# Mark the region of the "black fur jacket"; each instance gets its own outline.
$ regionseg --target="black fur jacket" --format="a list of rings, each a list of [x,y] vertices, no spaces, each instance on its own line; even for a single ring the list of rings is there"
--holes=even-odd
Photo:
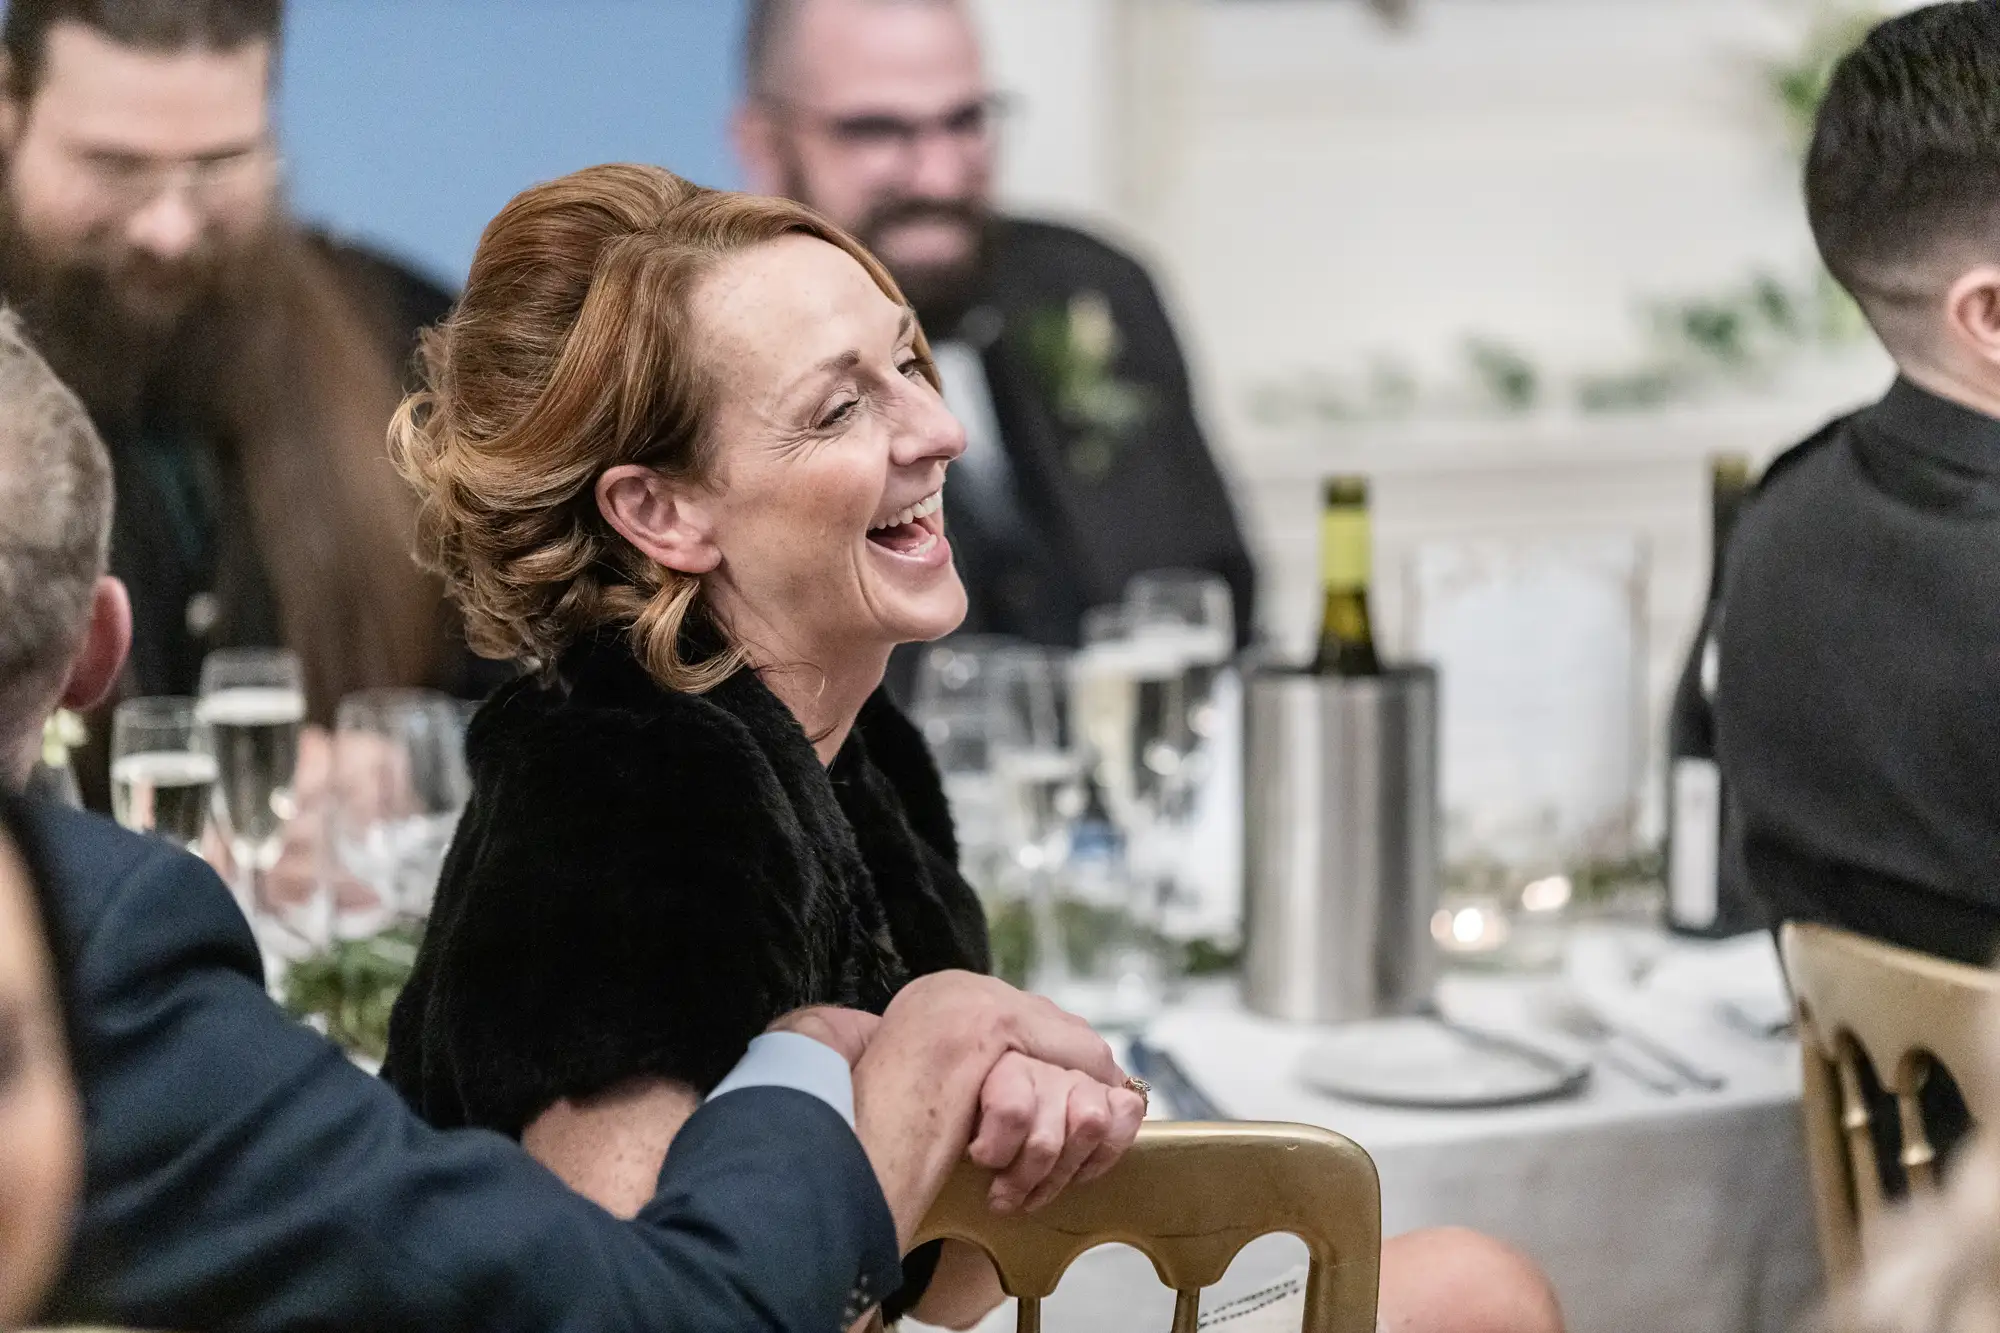
[[[878,691],[831,767],[823,766],[791,712],[747,669],[701,697],[668,691],[653,682],[617,634],[602,634],[571,649],[551,686],[525,679],[502,688],[475,716],[467,743],[474,787],[445,866],[416,969],[393,1014],[385,1075],[433,1125],[478,1125],[516,1136],[551,1103],[646,1074],[712,1088],[772,1019],[803,1004],[834,1003],[880,1011],[910,977],[947,968],[988,969],[988,943],[979,901],[955,870],[956,848],[939,778],[919,733]]]

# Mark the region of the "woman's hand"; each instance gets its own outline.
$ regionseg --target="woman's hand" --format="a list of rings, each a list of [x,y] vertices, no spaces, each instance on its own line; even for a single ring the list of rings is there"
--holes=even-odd
[[[1128,1089],[1109,1087],[1088,1075],[1057,1067],[1012,1052],[998,1060],[982,1088],[977,1131],[968,1154],[977,1165],[996,1171],[988,1202],[995,1212],[1035,1211],[1050,1201],[1073,1181],[1091,1181],[1108,1170],[1134,1141],[1146,1109],[1144,1099]]]

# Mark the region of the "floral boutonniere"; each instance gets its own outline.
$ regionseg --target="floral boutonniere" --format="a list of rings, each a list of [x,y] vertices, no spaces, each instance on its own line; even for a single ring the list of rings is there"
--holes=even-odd
[[[86,743],[88,736],[85,725],[78,715],[66,709],[57,709],[46,719],[42,735],[41,762],[49,768],[62,768],[68,764],[70,752]]]
[[[1027,356],[1057,417],[1071,436],[1066,458],[1073,472],[1089,480],[1100,480],[1109,472],[1120,448],[1131,440],[1151,416],[1153,394],[1148,387],[1117,377],[1114,367],[1124,340],[1106,296],[1088,289],[1072,296],[1066,305],[1039,307],[1023,323]]]

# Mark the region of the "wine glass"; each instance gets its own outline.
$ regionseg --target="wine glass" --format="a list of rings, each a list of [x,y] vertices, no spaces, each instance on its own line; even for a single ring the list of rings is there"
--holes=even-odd
[[[110,769],[112,806],[116,821],[128,829],[154,834],[198,853],[209,815],[218,768],[207,727],[201,722],[194,697],[138,697],[119,704],[113,714]]]
[[[464,718],[456,700],[429,690],[381,689],[350,694],[338,707],[332,757],[332,843],[338,862],[371,892],[367,901],[338,903],[334,930],[351,938],[374,933],[396,919],[428,916],[441,868],[471,787],[464,757]]]
[[[1235,640],[1233,598],[1227,582],[1215,574],[1189,570],[1162,570],[1139,574],[1127,584],[1124,601],[1131,633],[1159,644],[1180,656],[1185,664],[1184,705],[1187,711],[1186,730],[1198,747],[1215,735],[1214,688],[1217,676],[1230,659]]]
[[[1035,945],[1031,987],[1046,994],[1057,993],[1068,980],[1067,959],[1057,904],[1057,876],[1067,861],[1070,827],[1083,809],[1083,765],[1069,725],[1068,652],[1024,645],[997,653],[990,665],[989,738],[991,765],[1013,877],[1022,882]]]
[[[1082,618],[1082,646],[1073,663],[1078,724],[1092,756],[1095,774],[1120,825],[1130,832],[1148,827],[1162,815],[1184,755],[1192,749],[1186,694],[1186,643],[1169,634],[1139,633],[1130,607],[1121,604],[1093,609]]]
[[[198,713],[211,735],[218,769],[215,802],[217,821],[228,840],[238,874],[246,880],[250,898],[257,899],[259,878],[271,869],[282,849],[284,828],[294,811],[292,787],[298,761],[299,738],[306,712],[302,667],[296,654],[281,648],[220,649],[207,655],[201,668]]]
[[[993,663],[1020,642],[1000,636],[955,636],[928,648],[920,659],[911,718],[923,733],[939,770],[966,864],[976,883],[985,877],[990,860],[1001,852],[1000,814],[991,761]]]

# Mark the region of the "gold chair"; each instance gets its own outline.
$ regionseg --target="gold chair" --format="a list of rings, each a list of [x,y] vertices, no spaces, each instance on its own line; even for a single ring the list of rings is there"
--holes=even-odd
[[[1993,1108],[1982,1102],[1990,1049],[2000,1037],[1992,1028],[2000,975],[1885,944],[1830,927],[1792,922],[1781,930],[1781,946],[1796,1003],[1804,1071],[1804,1127],[1821,1249],[1830,1283],[1844,1282],[1858,1273],[1886,1204],[1858,1058],[1864,1055],[1897,1106],[1902,1146],[1900,1157],[1913,1196],[1937,1193],[1935,1154],[1923,1122],[1920,1095],[1933,1067],[1942,1066],[1959,1078],[1972,1118],[1984,1124]]]
[[[1097,1245],[1118,1241],[1149,1256],[1163,1283],[1177,1292],[1172,1333],[1196,1333],[1200,1289],[1219,1282],[1239,1249],[1261,1235],[1282,1232],[1298,1235],[1311,1253],[1303,1333],[1375,1333],[1381,1229],[1379,1184],[1373,1163],[1360,1147],[1332,1132],[1302,1125],[1233,1123],[1148,1123],[1120,1163],[1099,1180],[1072,1188],[1034,1215],[995,1216],[986,1205],[991,1174],[965,1164],[952,1176],[919,1233],[920,1242],[951,1237],[981,1248],[994,1262],[1006,1292],[1018,1299],[1017,1333],[1040,1333],[1040,1306],[1076,1256]]]

